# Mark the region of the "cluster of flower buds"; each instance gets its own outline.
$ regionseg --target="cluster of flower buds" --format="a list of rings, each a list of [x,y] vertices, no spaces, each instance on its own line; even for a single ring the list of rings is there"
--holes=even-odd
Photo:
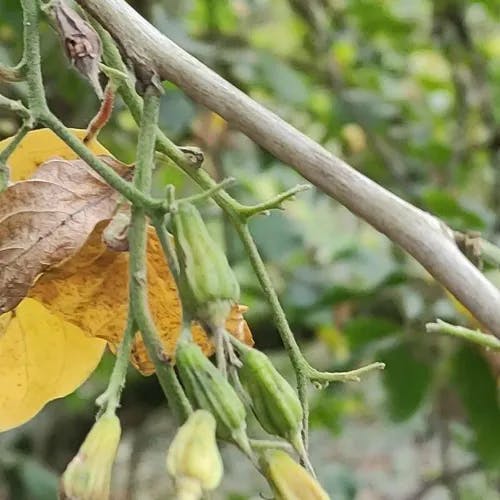
[[[195,408],[205,409],[213,414],[217,423],[217,435],[222,439],[234,442],[247,454],[251,455],[251,449],[246,431],[246,411],[244,405],[229,382],[213,364],[205,356],[199,347],[193,343],[180,343],[177,349],[176,358],[176,364],[181,381],[188,397]]]
[[[172,228],[180,271],[179,284],[183,305],[195,319],[214,333],[223,328],[230,308],[239,298],[239,286],[224,253],[213,241],[197,209],[189,203],[179,202],[172,214]],[[233,364],[246,394],[242,396],[255,415],[264,430],[291,443],[313,475],[302,440],[303,410],[296,392],[274,366],[267,356],[257,350],[236,342],[240,357],[237,364]],[[224,370],[218,370],[203,354],[200,348],[193,343],[183,341],[178,345],[176,355],[176,367],[186,394],[195,409],[203,409],[211,413],[215,419],[217,437],[234,442],[258,465],[246,432],[246,407],[228,380]],[[279,498],[288,500],[297,499],[321,499],[328,498],[313,476],[284,453],[269,452],[262,457],[260,466]],[[287,487],[286,475],[294,476],[289,478]]]

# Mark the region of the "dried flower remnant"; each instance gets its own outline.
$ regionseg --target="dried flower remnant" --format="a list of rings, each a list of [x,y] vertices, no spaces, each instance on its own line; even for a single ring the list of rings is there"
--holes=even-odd
[[[99,80],[99,64],[101,60],[102,52],[101,41],[95,30],[75,11],[69,7],[61,0],[53,3],[51,6],[57,29],[62,39],[66,53],[72,64],[76,67],[79,72],[89,80],[98,97],[102,100],[103,92]]]

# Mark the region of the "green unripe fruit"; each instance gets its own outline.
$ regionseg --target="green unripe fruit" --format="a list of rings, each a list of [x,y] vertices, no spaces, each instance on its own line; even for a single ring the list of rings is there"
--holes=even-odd
[[[189,399],[196,408],[205,409],[213,414],[217,423],[217,435],[224,440],[234,441],[246,452],[251,453],[246,431],[246,410],[233,387],[221,373],[204,355],[200,348],[195,343],[182,343],[177,347],[176,360],[176,366],[178,370],[180,379]]]
[[[183,305],[203,324],[210,328],[223,327],[232,304],[239,300],[240,292],[239,285],[223,251],[211,237],[200,214],[194,205],[182,201],[172,215],[172,230],[174,235],[177,257],[179,262],[181,282],[180,289]]]
[[[268,433],[279,436],[291,442],[294,447],[301,448],[300,435],[302,425],[303,411],[297,394],[287,381],[275,368],[267,356],[258,350],[249,348],[245,350],[241,358],[242,366],[239,372],[241,382],[250,396],[252,408],[258,421]]]

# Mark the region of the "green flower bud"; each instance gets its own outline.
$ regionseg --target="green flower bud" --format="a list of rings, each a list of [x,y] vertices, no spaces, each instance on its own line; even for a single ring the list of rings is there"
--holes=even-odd
[[[188,500],[196,500],[202,497],[203,492],[213,490],[219,485],[223,475],[223,466],[221,457],[217,446],[215,437],[216,421],[210,412],[203,410],[196,410],[178,430],[168,450],[166,463],[169,474],[175,479],[177,499]]]
[[[251,450],[246,433],[246,410],[233,387],[221,373],[203,354],[200,348],[195,343],[180,343],[177,349],[176,356],[176,366],[178,370],[180,379],[185,390],[194,407],[207,410],[215,417],[217,424],[217,435],[223,439],[233,441],[241,447],[247,454],[251,455]]]
[[[295,391],[286,380],[276,369],[268,357],[263,353],[255,349],[248,348],[244,350],[241,358],[242,364],[239,373],[241,382],[249,394],[253,411],[258,421],[267,432],[281,437],[289,441],[301,454],[303,450],[300,434],[302,426],[303,411],[298,397]]]
[[[181,202],[172,216],[172,228],[181,276],[180,291],[183,303],[195,318],[210,329],[223,328],[232,304],[238,301],[240,293],[239,285],[223,251],[211,237],[201,216],[195,206],[186,202]]]
[[[292,459],[288,454],[281,450],[267,450],[261,458],[261,467],[275,495],[277,500],[330,500],[329,496],[315,479],[301,466]]]
[[[75,500],[105,500],[109,498],[112,466],[115,459],[121,432],[120,422],[117,416],[104,414],[93,426],[86,437],[77,454],[68,465],[61,478],[60,495],[62,499]]]

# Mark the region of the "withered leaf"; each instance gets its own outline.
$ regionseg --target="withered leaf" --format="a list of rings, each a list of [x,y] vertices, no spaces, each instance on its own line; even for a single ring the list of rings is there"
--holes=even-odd
[[[61,159],[52,159],[43,164],[29,180],[14,183],[0,194],[0,314],[13,309],[27,294],[38,275],[66,260],[78,252],[98,222],[112,218],[119,194],[106,184],[81,160],[68,161]],[[100,157],[123,177],[131,169],[127,166],[110,157]]]
[[[80,73],[88,79],[100,99],[104,96],[99,80],[99,64],[101,60],[102,52],[101,42],[99,36],[89,23],[88,23],[75,11],[66,5],[64,1],[60,0],[52,5],[57,28],[63,42],[67,56]]]

